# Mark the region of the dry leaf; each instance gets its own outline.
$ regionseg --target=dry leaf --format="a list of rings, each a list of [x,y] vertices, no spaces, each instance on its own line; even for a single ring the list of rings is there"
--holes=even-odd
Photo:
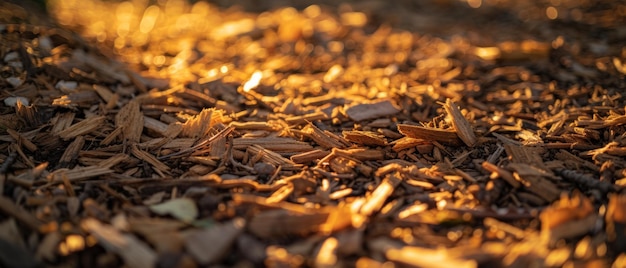
[[[177,198],[158,204],[150,206],[150,209],[155,213],[162,215],[169,215],[184,222],[190,222],[196,219],[198,215],[198,209],[195,203],[192,199],[186,198]]]

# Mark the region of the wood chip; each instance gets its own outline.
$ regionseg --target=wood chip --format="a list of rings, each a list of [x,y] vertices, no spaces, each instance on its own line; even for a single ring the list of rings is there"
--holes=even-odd
[[[387,143],[383,136],[378,134],[374,132],[358,131],[344,131],[342,133],[345,139],[352,142],[361,144],[366,145],[381,146],[385,146]]]
[[[95,219],[89,218],[81,221],[81,226],[91,234],[108,250],[119,255],[129,267],[137,268],[150,267],[156,266],[157,258],[157,254],[146,244],[131,234],[123,234],[113,227],[102,223]]]
[[[136,157],[141,160],[145,161],[151,165],[156,169],[162,172],[166,173],[170,170],[169,166],[166,165],[157,159],[156,157],[149,153],[145,151],[143,151],[137,148],[138,147],[134,145],[132,146],[131,147],[131,153]]]
[[[477,143],[477,139],[472,128],[470,124],[460,111],[455,103],[451,99],[447,99],[444,105],[445,110],[451,118],[451,120],[457,135],[467,146],[472,147]]]
[[[122,128],[122,135],[124,139],[133,142],[139,142],[142,132],[144,125],[144,118],[143,114],[140,110],[140,105],[138,101],[131,101],[122,107],[118,113],[115,118],[115,124],[117,128]]]
[[[355,121],[361,121],[365,120],[374,119],[386,116],[393,115],[399,112],[400,110],[394,103],[389,100],[385,100],[366,104],[359,104],[351,106],[345,108],[346,115]]]
[[[359,211],[363,215],[369,216],[378,211],[382,208],[385,203],[387,199],[393,192],[402,180],[401,175],[398,172],[387,175],[376,188],[367,199],[367,200],[362,206]]]
[[[460,145],[461,141],[455,130],[447,129],[440,129],[403,124],[398,124],[397,126],[400,133],[406,136],[411,138],[424,140],[431,141],[435,141],[444,143],[452,145]]]
[[[265,138],[237,138],[233,140],[233,144],[235,149],[245,149],[251,146],[256,144],[261,145],[266,149],[277,152],[303,152],[311,150],[312,146],[307,143],[298,141],[289,138],[267,137]]]
[[[89,117],[78,123],[74,124],[67,128],[59,132],[58,133],[59,137],[66,139],[71,139],[79,136],[88,134],[100,128],[107,118],[104,116],[95,116],[93,117]]]

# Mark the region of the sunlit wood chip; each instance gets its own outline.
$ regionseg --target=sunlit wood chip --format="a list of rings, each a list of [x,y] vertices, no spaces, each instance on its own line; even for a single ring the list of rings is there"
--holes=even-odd
[[[314,125],[310,123],[302,129],[303,133],[307,135],[311,139],[321,146],[328,149],[333,148],[345,148],[349,146],[349,142],[346,141],[340,137],[328,131],[323,131]]]
[[[542,232],[549,231],[565,223],[583,219],[594,213],[594,208],[590,200],[580,194],[576,194],[570,198],[570,197],[563,195],[560,200],[555,203],[541,212],[539,216],[542,226]]]
[[[197,138],[206,136],[213,127],[218,123],[224,122],[223,115],[223,111],[212,108],[208,109],[203,109],[199,114],[188,120],[183,124],[181,135],[185,137]]]
[[[368,197],[366,202],[361,207],[359,212],[364,215],[368,216],[378,211],[382,208],[386,201],[389,196],[394,192],[395,188],[399,185],[402,180],[399,172],[395,172],[386,176],[377,187]]]
[[[262,160],[275,166],[280,166],[284,170],[294,170],[301,169],[302,165],[297,164],[292,161],[288,159],[283,157],[279,154],[270,150],[268,150],[259,145],[253,145],[248,148],[249,152],[253,155],[261,155]]]
[[[338,260],[336,253],[338,245],[338,241],[335,237],[330,237],[325,240],[320,247],[317,254],[315,258],[315,264],[314,262],[315,267],[336,267]]]
[[[444,108],[452,120],[452,123],[458,136],[467,146],[472,147],[477,143],[477,139],[472,128],[470,124],[460,111],[455,103],[451,99],[447,99]]]
[[[302,152],[311,150],[313,147],[307,143],[295,140],[291,138],[273,137],[265,137],[263,138],[235,138],[233,141],[233,147],[236,149],[245,149],[253,145],[257,144],[262,146],[266,149],[281,153],[284,152]]]
[[[366,145],[381,146],[385,146],[387,143],[383,136],[377,133],[369,131],[358,131],[343,131],[342,133],[345,139],[352,142],[361,144]]]
[[[384,100],[377,102],[373,103],[359,104],[347,107],[345,109],[347,116],[356,121],[360,121],[379,118],[381,117],[393,115],[399,112],[401,110],[396,105],[389,100]]]
[[[458,136],[456,131],[452,129],[441,129],[426,127],[412,125],[402,124],[398,124],[397,126],[400,133],[408,137],[416,139],[420,139],[430,141],[435,141],[444,143],[452,145],[460,145],[461,141]]]

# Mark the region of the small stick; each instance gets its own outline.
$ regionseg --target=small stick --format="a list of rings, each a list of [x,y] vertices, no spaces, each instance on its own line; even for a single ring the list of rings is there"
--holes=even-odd
[[[605,194],[609,192],[612,192],[617,190],[615,186],[609,182],[605,181],[601,181],[595,178],[591,175],[578,172],[574,170],[570,170],[558,168],[553,171],[555,171],[564,178],[586,187],[594,188],[599,190]]]
[[[2,164],[1,166],[0,164],[0,174],[4,174],[7,173],[8,170],[11,165],[16,161],[18,154],[15,152],[11,152],[9,155]]]

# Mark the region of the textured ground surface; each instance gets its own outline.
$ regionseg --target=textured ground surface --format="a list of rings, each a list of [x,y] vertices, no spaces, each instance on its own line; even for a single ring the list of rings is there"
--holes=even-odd
[[[0,264],[9,267],[150,267],[257,266],[374,267],[381,266],[456,267],[600,267],[625,265],[626,186],[626,64],[626,5],[611,1],[401,1],[315,1],[237,1],[238,7],[218,3],[175,1],[58,1],[48,2],[50,19],[34,5],[21,7],[0,2],[0,200]]]

